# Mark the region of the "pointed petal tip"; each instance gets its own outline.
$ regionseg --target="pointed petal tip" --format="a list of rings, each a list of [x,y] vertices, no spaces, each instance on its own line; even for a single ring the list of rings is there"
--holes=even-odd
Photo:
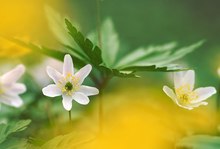
[[[20,65],[17,65],[15,69],[16,69],[19,71],[17,72],[21,74],[19,75],[23,75],[25,73],[26,67],[22,64],[18,64]]]

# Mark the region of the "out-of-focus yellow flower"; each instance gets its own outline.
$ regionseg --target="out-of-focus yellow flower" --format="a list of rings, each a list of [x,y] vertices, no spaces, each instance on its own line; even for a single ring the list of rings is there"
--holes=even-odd
[[[185,136],[196,133],[210,133],[215,127],[215,119],[213,111],[208,107],[200,107],[192,111],[187,110],[180,108],[173,104],[170,100],[166,100],[165,96],[159,90],[134,87],[122,89],[117,92],[105,94],[104,98],[105,104],[105,109],[104,128],[103,135],[98,135],[94,132],[98,132],[97,110],[95,105],[93,113],[89,115],[85,115],[82,121],[78,123],[75,123],[71,126],[73,134],[69,129],[64,131],[59,129],[68,129],[65,127],[61,127],[58,123],[56,130],[58,136],[44,145],[42,149],[64,149],[68,148],[87,149],[161,149],[168,149],[175,148],[175,144],[180,139]],[[85,132],[88,134],[83,134],[82,138],[75,132]],[[44,131],[44,135],[50,133]],[[64,132],[69,132],[63,136]]]
[[[0,58],[16,58],[24,56],[30,52],[30,49],[28,49],[17,44],[3,38],[0,38]]]

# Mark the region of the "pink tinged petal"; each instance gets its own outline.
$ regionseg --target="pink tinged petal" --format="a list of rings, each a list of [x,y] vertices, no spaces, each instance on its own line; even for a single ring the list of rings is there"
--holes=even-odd
[[[67,109],[65,110],[70,111],[72,107],[72,97],[70,96],[63,95],[63,100],[62,101],[64,109]]]
[[[163,90],[166,94],[168,96],[177,104],[178,102],[177,97],[173,90],[168,87],[169,86],[165,86],[164,85]]]
[[[174,85],[175,89],[179,88],[182,84],[183,80],[183,76],[184,76],[186,72],[185,71],[181,71],[179,72],[174,72]]]
[[[23,104],[23,103],[22,99],[18,96],[12,96],[3,94],[3,95],[0,96],[0,102],[1,102],[7,105],[12,106],[17,108],[22,106]]]
[[[16,84],[12,84],[8,89],[6,92],[9,94],[14,95],[21,94],[25,92],[26,92],[26,86],[24,84],[20,83],[14,83]]]
[[[63,73],[64,77],[65,76],[69,74],[73,75],[74,73],[74,69],[72,59],[70,55],[68,54],[66,54],[64,58]]]
[[[89,103],[89,99],[85,94],[78,92],[76,92],[72,97],[75,101],[79,103],[79,104],[86,105]]]
[[[25,69],[24,65],[21,64],[19,65],[10,71],[6,73],[1,77],[3,84],[10,84],[15,82],[24,74],[25,70]]]
[[[77,91],[80,92],[81,92],[87,96],[97,95],[99,92],[99,90],[97,88],[83,85],[79,87],[81,88]]]
[[[187,70],[184,76],[182,84],[183,82],[183,85],[188,85],[189,83],[190,87],[191,92],[192,91],[194,87],[195,81],[195,74],[194,70],[189,70],[188,72]]]
[[[60,96],[62,93],[60,89],[54,84],[50,84],[52,85],[49,85],[46,87],[42,89],[42,91],[45,96],[52,97]]]
[[[215,88],[213,87],[202,87],[204,88],[199,88],[194,91],[198,96],[198,98],[197,99],[192,101],[192,103],[198,103],[204,100],[205,100],[213,95],[217,92]]]
[[[75,75],[79,80],[79,84],[83,84],[82,83],[87,76],[88,76],[92,69],[92,66],[89,64],[85,66],[78,71]]]
[[[63,78],[62,74],[53,68],[49,66],[47,68],[47,73],[52,80],[56,83],[60,82],[58,81],[61,80],[62,76]]]

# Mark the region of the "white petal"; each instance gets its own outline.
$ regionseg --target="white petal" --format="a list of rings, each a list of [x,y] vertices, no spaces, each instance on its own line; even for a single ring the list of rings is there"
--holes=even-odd
[[[62,101],[64,109],[67,109],[65,110],[70,111],[72,107],[72,97],[70,96],[63,95],[63,100]]]
[[[193,90],[195,82],[195,74],[194,70],[190,70],[186,71],[186,72],[184,76],[182,84],[183,82],[184,84],[185,85],[189,84],[190,86],[191,92]]]
[[[0,102],[4,103],[5,104],[10,106],[17,107],[17,108],[23,105],[23,103],[22,99],[18,96],[13,96],[5,95],[6,94],[0,96]]]
[[[53,68],[49,66],[47,68],[47,73],[51,79],[54,79],[52,80],[56,83],[58,83],[59,80],[63,77],[62,74]]]
[[[199,107],[201,105],[208,105],[208,102],[200,102],[198,103],[192,104],[191,106],[195,108],[195,107]]]
[[[184,76],[186,72],[185,71],[181,71],[179,72],[174,72],[174,85],[175,89],[179,88],[182,84],[183,80],[183,76]]]
[[[26,90],[26,86],[24,84],[20,83],[15,83],[11,85],[7,90],[8,93],[12,95],[15,95],[24,93]]]
[[[78,92],[77,92],[73,95],[73,99],[80,104],[85,105],[89,103],[89,99],[85,94]]]
[[[213,87],[202,87],[204,88],[199,88],[194,91],[194,92],[198,94],[198,99],[192,101],[192,103],[197,103],[202,101],[205,100],[210,97],[217,92],[215,88]]]
[[[21,64],[19,65],[10,71],[4,74],[1,78],[3,83],[6,84],[10,84],[15,82],[24,74],[25,70],[25,69],[24,65]]]
[[[42,89],[42,91],[45,96],[52,97],[60,96],[62,93],[60,89],[54,84],[50,84],[52,85],[49,85],[46,87]]]
[[[81,88],[77,91],[80,92],[81,92],[87,96],[97,95],[99,92],[99,90],[97,88],[83,85],[79,87]]]
[[[176,103],[178,103],[177,97],[173,90],[168,87],[169,86],[165,86],[164,85],[163,90],[166,94],[168,96]]]
[[[70,55],[68,54],[66,54],[64,58],[63,73],[65,77],[68,73],[69,74],[73,75],[74,71],[74,69],[72,59]]]
[[[75,75],[78,79],[79,77],[79,83],[82,84],[82,83],[87,76],[88,76],[92,69],[92,66],[89,64],[85,66],[78,71]]]

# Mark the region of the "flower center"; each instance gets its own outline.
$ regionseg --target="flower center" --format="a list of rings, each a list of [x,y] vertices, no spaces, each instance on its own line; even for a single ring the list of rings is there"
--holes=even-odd
[[[177,97],[178,98],[180,103],[184,105],[190,104],[191,102],[192,101],[198,98],[198,97],[197,93],[193,91],[190,89],[190,85],[186,84],[188,85],[184,85],[176,89],[175,90]]]
[[[67,91],[71,91],[73,88],[73,86],[71,82],[67,82],[65,86],[65,88]]]
[[[79,81],[79,79],[71,74],[67,74],[63,79],[59,80],[59,83],[57,85],[61,90],[63,94],[70,96],[76,91],[78,90],[80,86]]]

